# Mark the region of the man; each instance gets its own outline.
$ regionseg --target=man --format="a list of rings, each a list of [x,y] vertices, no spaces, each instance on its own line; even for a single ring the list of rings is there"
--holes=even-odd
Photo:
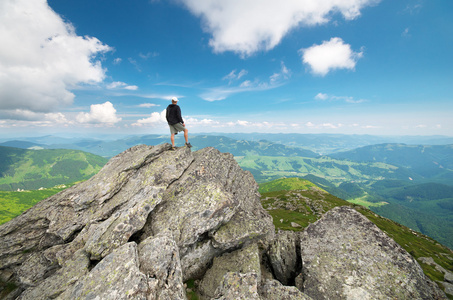
[[[181,116],[181,112],[180,108],[177,104],[179,100],[175,97],[171,98],[172,104],[169,105],[166,110],[166,119],[170,128],[171,136],[172,150],[175,150],[175,143],[174,139],[176,134],[179,132],[184,131],[185,145],[189,148],[193,147],[188,141],[188,130],[185,126],[184,122]]]

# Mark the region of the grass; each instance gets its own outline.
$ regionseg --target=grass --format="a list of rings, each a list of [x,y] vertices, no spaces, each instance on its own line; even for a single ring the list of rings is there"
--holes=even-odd
[[[199,300],[199,298],[195,291],[196,290],[195,285],[195,280],[193,279],[191,279],[187,281],[186,280],[185,284],[187,287],[186,291],[186,295],[188,300]]]
[[[18,192],[0,191],[0,224],[5,223],[19,215],[36,204],[40,201],[49,197],[65,189],[73,184],[68,185],[62,185],[47,189],[26,191]]]
[[[31,190],[35,190],[41,187],[50,188],[56,185],[64,183],[88,179],[95,174],[107,163],[108,159],[93,154],[75,150],[58,149],[42,150],[27,150],[0,146],[0,157],[2,157],[2,161],[0,161],[0,190],[9,191],[15,191],[18,189]]]
[[[383,201],[379,202],[371,202],[367,201],[368,195],[361,196],[363,197],[348,200],[348,202],[358,205],[364,206],[365,207],[369,209],[371,207],[379,207],[385,205],[389,203]]]
[[[262,193],[261,200],[263,206],[273,218],[276,229],[298,231],[304,230],[309,224],[314,222],[320,218],[322,214],[337,206],[349,205],[353,207],[375,224],[383,231],[416,259],[423,257],[432,257],[436,263],[445,269],[453,273],[453,251],[431,238],[393,221],[380,216],[369,210],[366,206],[358,205],[358,203],[371,204],[375,205],[377,204],[363,200],[352,203],[333,196],[325,192],[318,190],[311,189],[309,190],[295,190],[289,191],[285,190]],[[436,270],[434,266],[421,263],[420,264],[424,272],[433,282],[445,280],[443,274]],[[292,228],[291,222],[298,223],[303,228]]]

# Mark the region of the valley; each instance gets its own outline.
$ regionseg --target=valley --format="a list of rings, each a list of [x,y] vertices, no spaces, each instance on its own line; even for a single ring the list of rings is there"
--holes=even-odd
[[[381,215],[431,237],[453,249],[453,216],[453,145],[444,143],[452,143],[452,138],[439,136],[423,137],[387,137],[350,135],[230,134],[223,135],[203,134],[190,136],[194,151],[207,147],[214,147],[223,152],[231,152],[241,167],[251,172],[257,182],[261,184],[282,178],[303,178],[335,196],[355,204],[362,205]],[[50,136],[3,142],[4,145],[36,149],[55,149],[53,150],[31,150],[1,147],[3,158],[1,168],[0,189],[14,191],[18,188],[31,190],[63,183],[71,183],[89,178],[93,174],[111,157],[135,145],[141,144],[156,145],[170,141],[167,135],[146,135],[144,136],[131,136],[118,139],[67,139]],[[59,148],[75,149],[95,153],[97,162],[90,163],[95,158],[75,158],[75,154]],[[61,151],[59,158],[45,158],[35,156],[42,151]],[[182,136],[177,136],[176,144],[183,144]],[[14,155],[8,153],[5,149],[16,149]],[[58,174],[57,170],[64,170],[72,174]],[[10,176],[11,170],[15,170],[16,179]],[[417,142],[422,144],[401,144],[401,141],[411,143]],[[322,151],[331,153],[328,155],[321,155]],[[435,145],[428,145],[424,143],[438,143]]]

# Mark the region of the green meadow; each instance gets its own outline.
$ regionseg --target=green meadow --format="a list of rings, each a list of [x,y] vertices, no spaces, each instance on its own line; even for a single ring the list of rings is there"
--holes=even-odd
[[[19,215],[36,204],[40,201],[53,195],[65,189],[71,185],[62,185],[51,188],[39,190],[21,191],[22,192],[14,191],[15,192],[7,191],[0,191],[0,224],[5,223]]]

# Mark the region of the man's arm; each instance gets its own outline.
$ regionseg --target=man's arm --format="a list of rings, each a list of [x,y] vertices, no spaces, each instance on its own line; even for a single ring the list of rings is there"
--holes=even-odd
[[[177,118],[178,122],[182,123],[183,125],[184,123],[184,122],[181,115],[181,110],[179,106],[175,107],[177,108],[176,113]]]

